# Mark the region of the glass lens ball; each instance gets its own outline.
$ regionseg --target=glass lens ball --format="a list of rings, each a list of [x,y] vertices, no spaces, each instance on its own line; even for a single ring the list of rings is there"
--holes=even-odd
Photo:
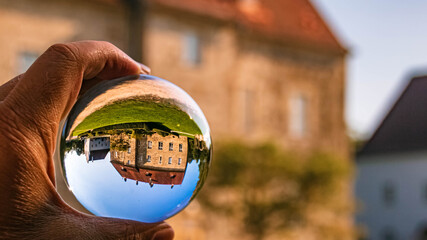
[[[71,110],[61,132],[58,166],[61,170],[57,181],[63,181],[69,189],[58,191],[68,204],[78,209],[82,207],[94,215],[135,220],[145,222],[157,222],[167,219],[185,208],[194,198],[202,186],[206,178],[211,158],[211,141],[208,123],[201,110],[192,98],[180,88],[165,80],[150,75],[136,75],[102,82],[82,95]]]

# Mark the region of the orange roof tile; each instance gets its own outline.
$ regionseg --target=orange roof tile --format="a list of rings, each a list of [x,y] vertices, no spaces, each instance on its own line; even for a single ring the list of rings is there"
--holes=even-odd
[[[219,19],[222,20],[232,21],[247,30],[272,38],[285,42],[298,45],[315,46],[346,53],[346,49],[340,44],[316,10],[308,0],[179,0],[151,0],[151,2],[165,6]]]
[[[156,184],[169,185],[173,184],[178,185],[182,184],[183,179],[186,172],[180,171],[164,171],[148,169],[141,169],[143,168],[138,169],[134,167],[126,166],[120,163],[111,161],[111,163],[119,174],[124,178],[131,179],[136,181]]]

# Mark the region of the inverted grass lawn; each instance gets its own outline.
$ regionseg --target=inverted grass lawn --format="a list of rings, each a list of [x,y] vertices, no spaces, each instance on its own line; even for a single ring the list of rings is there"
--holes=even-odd
[[[104,107],[94,112],[81,122],[73,131],[72,135],[76,136],[94,129],[117,124],[144,122],[157,122],[162,124],[172,130],[184,135],[192,135],[201,134],[201,131],[195,122],[190,118],[188,114],[179,109],[175,106],[167,103],[155,103],[150,101],[130,100],[120,101]]]

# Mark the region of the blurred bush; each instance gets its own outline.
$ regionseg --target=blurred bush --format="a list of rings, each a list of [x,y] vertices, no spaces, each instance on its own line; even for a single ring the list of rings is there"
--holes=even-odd
[[[264,143],[256,145],[250,145],[237,141],[230,141],[216,144],[213,164],[205,187],[198,198],[201,203],[208,209],[217,213],[222,213],[235,218],[242,223],[241,230],[250,234],[255,239],[262,239],[268,234],[309,224],[311,211],[314,205],[323,210],[334,211],[343,205],[335,201],[343,201],[343,199],[333,197],[342,190],[343,183],[348,184],[349,178],[352,174],[352,167],[349,161],[324,152],[300,153],[285,151],[273,143]]]

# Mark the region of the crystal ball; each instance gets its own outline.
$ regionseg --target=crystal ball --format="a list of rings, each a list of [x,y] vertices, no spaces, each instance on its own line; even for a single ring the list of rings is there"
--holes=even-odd
[[[206,118],[194,100],[184,91],[168,81],[149,75],[135,75],[99,83],[81,96],[71,110],[61,131],[58,166],[60,171],[57,181],[62,181],[67,188],[58,191],[65,201],[73,207],[100,216],[135,220],[149,223],[162,221],[183,210],[195,197],[201,188],[206,178],[211,158],[211,142],[210,131]]]

